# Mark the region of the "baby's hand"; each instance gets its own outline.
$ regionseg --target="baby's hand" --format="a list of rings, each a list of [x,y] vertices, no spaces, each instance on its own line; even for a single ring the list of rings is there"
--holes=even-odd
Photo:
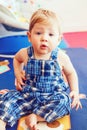
[[[26,80],[25,75],[25,71],[22,71],[16,75],[15,82],[16,89],[20,91],[21,89],[22,91],[22,86],[26,85],[25,84],[24,81]]]
[[[75,107],[77,111],[79,109],[77,108],[82,108],[82,105],[80,101],[80,97],[78,93],[79,92],[73,91],[71,91],[70,94],[70,96],[72,100],[71,107],[74,108]]]

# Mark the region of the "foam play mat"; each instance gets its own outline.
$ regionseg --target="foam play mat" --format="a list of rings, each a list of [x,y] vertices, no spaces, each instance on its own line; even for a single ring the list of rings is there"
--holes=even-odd
[[[3,43],[1,44],[0,45],[0,54],[11,54],[9,55],[14,54],[18,51],[19,51],[19,49],[30,46],[31,44],[28,40],[28,38],[26,34],[22,34],[20,35],[16,34],[11,36],[6,36],[0,37],[0,43]],[[67,48],[68,47],[67,42],[63,39],[62,39],[60,44],[59,47],[60,48]]]
[[[43,129],[48,130],[67,130],[71,129],[70,116],[71,115],[67,115],[63,117],[59,119],[58,119],[55,121],[51,123],[44,122],[40,122],[37,124],[37,128],[40,130],[45,130]],[[29,129],[26,124],[25,121],[26,116],[24,117],[23,117],[19,120],[18,125],[18,126],[17,130],[29,130]]]

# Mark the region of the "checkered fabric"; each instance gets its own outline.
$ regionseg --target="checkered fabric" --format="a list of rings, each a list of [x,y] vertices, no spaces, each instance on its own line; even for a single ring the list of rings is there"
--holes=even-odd
[[[67,93],[66,94],[67,87],[62,76],[60,68],[57,60],[58,52],[58,48],[57,48],[53,51],[49,60],[36,60],[34,57],[33,48],[31,47],[28,48],[28,53],[29,59],[26,66],[25,65],[26,79],[27,79],[25,83],[26,85],[24,86],[22,91],[12,90],[5,94],[0,96],[0,118],[6,122],[7,122],[8,125],[13,126],[20,117],[30,113],[34,113],[41,116],[43,118],[48,122],[54,121],[57,118],[59,118],[67,114],[69,114],[70,110],[70,99]]]

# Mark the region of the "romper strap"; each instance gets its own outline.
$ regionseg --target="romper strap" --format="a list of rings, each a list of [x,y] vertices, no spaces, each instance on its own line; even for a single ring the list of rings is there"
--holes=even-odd
[[[51,56],[51,58],[54,60],[56,60],[58,56],[58,54],[59,48],[57,47],[52,51]]]
[[[29,59],[33,58],[33,52],[34,54],[33,47],[31,46],[27,48],[28,55]]]

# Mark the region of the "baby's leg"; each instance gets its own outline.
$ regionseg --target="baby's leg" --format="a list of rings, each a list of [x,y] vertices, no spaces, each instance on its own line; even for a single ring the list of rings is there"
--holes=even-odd
[[[26,124],[30,129],[31,130],[38,130],[37,127],[37,122],[40,121],[44,121],[44,119],[34,114],[29,114],[31,115],[27,116],[25,120]]]
[[[6,123],[0,119],[0,130],[6,130]],[[4,94],[9,91],[6,89],[2,90],[0,90],[0,94]]]
[[[6,123],[0,119],[0,130],[6,130]]]

